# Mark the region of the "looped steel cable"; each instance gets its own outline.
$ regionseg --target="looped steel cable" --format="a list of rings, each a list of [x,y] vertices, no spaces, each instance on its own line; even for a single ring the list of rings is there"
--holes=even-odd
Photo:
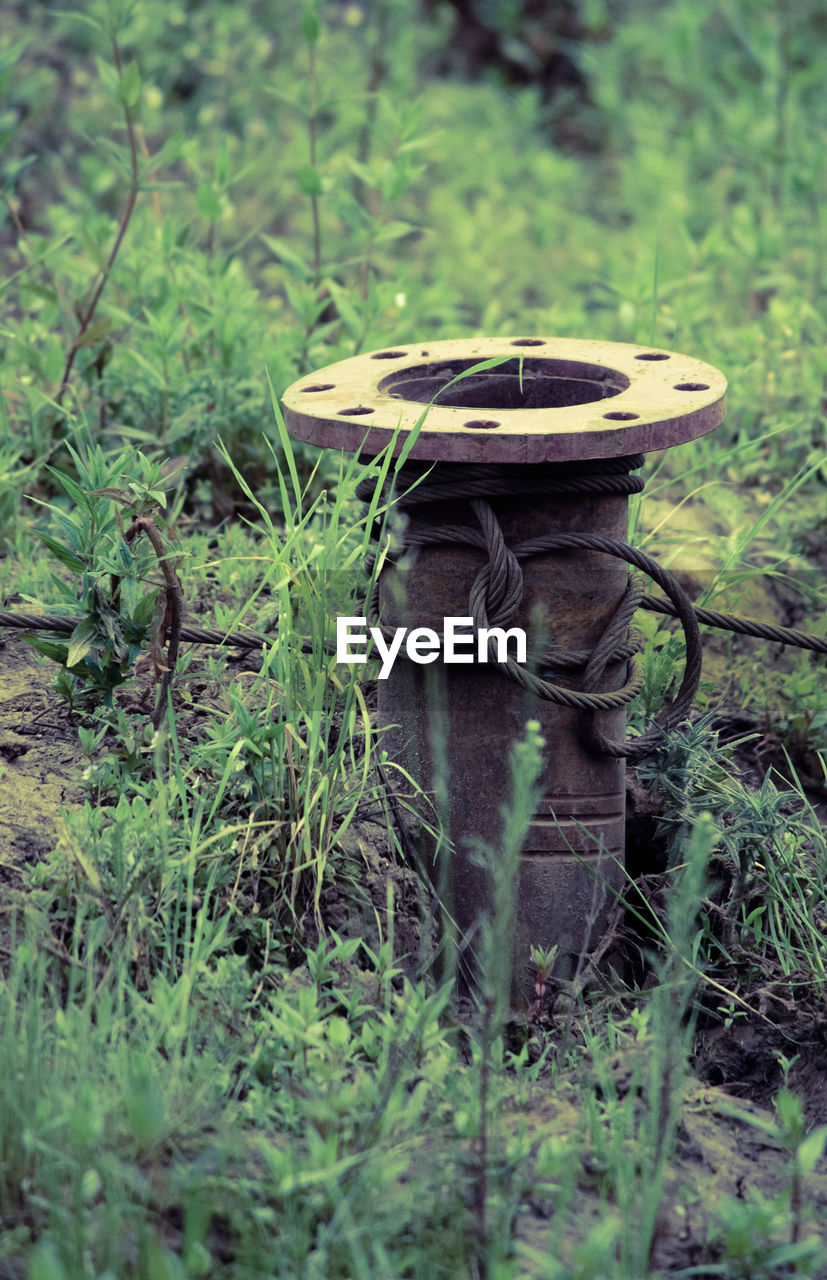
[[[561,668],[583,667],[582,688],[576,691],[534,672],[508,656],[497,667],[536,697],[580,711],[582,736],[595,751],[617,757],[638,758],[654,746],[664,728],[673,727],[688,715],[699,683],[702,661],[701,635],[691,602],[674,577],[648,556],[623,542],[600,535],[579,533],[547,535],[508,548],[495,512],[483,496],[523,496],[544,494],[640,492],[644,484],[628,472],[643,464],[642,454],[624,458],[528,469],[520,466],[478,467],[444,464],[424,468],[422,464],[405,464],[395,478],[402,491],[397,504],[404,509],[436,502],[467,500],[480,527],[444,524],[404,536],[404,549],[438,545],[466,545],[484,550],[488,557],[472,584],[468,608],[477,631],[503,625],[513,618],[523,597],[521,561],[549,551],[579,549],[595,551],[623,559],[653,579],[665,591],[686,635],[685,672],[676,697],[662,708],[653,726],[638,738],[617,743],[604,735],[595,722],[595,712],[623,707],[639,693],[643,676],[634,658],[640,642],[628,636],[630,619],[641,601],[642,591],[631,582],[595,648],[590,652],[563,650],[552,645],[542,654],[546,663]],[[627,666],[627,680],[618,690],[597,689],[608,666],[625,660]],[[378,587],[376,583],[370,603],[370,625],[381,625],[378,616]],[[369,482],[361,484],[357,495],[367,500],[373,493]],[[495,640],[488,638],[492,654]]]
[[[644,485],[642,478],[628,474],[644,465],[644,454],[618,458],[557,464],[553,467],[528,467],[518,464],[489,465],[485,464],[407,462],[396,476],[396,507],[403,510],[426,503],[456,500],[459,495],[464,499],[511,496],[563,495],[581,493],[613,493],[622,495],[642,492]],[[361,501],[370,502],[375,486],[371,478],[357,485],[356,494]]]
[[[470,504],[476,515],[482,528],[488,554],[488,563],[479,573],[471,589],[470,598],[472,616],[479,602],[484,601],[491,625],[504,626],[511,620],[519,607],[523,593],[523,575],[517,556],[507,547],[500,525],[489,504],[482,499],[473,499]]]
[[[714,611],[693,604],[693,611],[701,624],[770,642],[803,649],[822,654],[827,654],[827,638],[792,628],[784,627],[741,616]],[[641,607],[647,610],[674,616],[674,611],[669,602],[653,596],[644,596],[641,601]]]
[[[661,709],[654,726],[639,738],[619,744],[607,738],[592,724],[586,735],[604,754],[636,759],[647,752],[658,740],[663,729],[674,727],[684,719],[690,710],[699,683],[702,664],[702,645],[699,627],[689,598],[672,575],[644,553],[615,539],[593,534],[558,534],[530,540],[515,547],[513,552],[519,559],[549,551],[567,549],[584,549],[602,552],[627,561],[655,580],[668,596],[684,629],[686,640],[686,656],[683,680],[675,698]],[[593,719],[594,711],[615,708],[629,702],[640,690],[642,677],[637,669],[621,689],[604,694],[589,690],[577,691],[565,689],[528,671],[510,658],[502,667],[524,687],[543,699],[589,713]],[[628,613],[627,595],[598,645],[599,659],[590,673],[589,684],[594,684],[609,662],[615,659],[615,642],[619,621],[625,633]]]

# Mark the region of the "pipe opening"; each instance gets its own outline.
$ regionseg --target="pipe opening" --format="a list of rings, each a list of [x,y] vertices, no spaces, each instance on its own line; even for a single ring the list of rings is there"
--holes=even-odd
[[[418,403],[485,409],[549,409],[594,402],[618,395],[630,385],[629,377],[616,370],[584,362],[536,358],[513,358],[486,372],[472,375],[446,388],[453,378],[480,363],[479,358],[463,358],[411,367],[393,372],[379,382],[379,390],[395,398]]]

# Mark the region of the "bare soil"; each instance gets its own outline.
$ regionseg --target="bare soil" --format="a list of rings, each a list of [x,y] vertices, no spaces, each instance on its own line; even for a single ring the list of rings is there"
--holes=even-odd
[[[53,675],[40,669],[37,654],[22,641],[4,636],[0,641],[0,879],[6,904],[14,903],[23,888],[23,867],[37,862],[51,847],[61,808],[82,801],[80,756],[77,732],[65,705],[48,690]]]

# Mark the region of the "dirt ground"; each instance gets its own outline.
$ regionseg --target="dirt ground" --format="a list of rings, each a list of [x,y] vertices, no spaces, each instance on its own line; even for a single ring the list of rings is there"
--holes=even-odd
[[[705,1244],[713,1234],[725,1196],[744,1205],[756,1197],[772,1198],[789,1186],[789,1158],[776,1141],[759,1127],[771,1118],[769,1111],[739,1096],[736,1104],[730,1092],[691,1077],[686,1085],[676,1153],[666,1175],[651,1264],[659,1273],[670,1274],[697,1267],[699,1276],[714,1275],[715,1249]],[[585,1143],[580,1150],[582,1174],[569,1214],[577,1221],[579,1239],[607,1217],[607,1207],[599,1192],[600,1157]],[[517,1220],[517,1239],[529,1249],[545,1255],[553,1241],[559,1251],[566,1252],[568,1233],[558,1244],[547,1204],[539,1197],[530,1197]],[[559,1137],[581,1134],[583,1128],[576,1107],[551,1093],[532,1109],[527,1124],[545,1130],[550,1126]],[[801,1238],[823,1233],[827,1206],[827,1167],[807,1177],[804,1198],[807,1208],[802,1223]],[[779,1276],[791,1274],[784,1270],[744,1270],[743,1275]],[[622,1076],[628,1067],[628,1054],[621,1054],[617,1067]],[[818,1271],[818,1280],[823,1280],[827,1271]],[[736,1107],[741,1116],[731,1114]]]
[[[22,868],[39,860],[50,848],[60,809],[82,801],[81,779],[82,763],[76,727],[71,723],[66,706],[49,689],[53,674],[38,667],[38,655],[23,642],[7,635],[0,638],[0,882],[15,895],[23,889]]]
[[[696,1053],[685,1088],[677,1151],[668,1173],[652,1263],[665,1274],[694,1267],[697,1275],[714,1275],[714,1260],[701,1244],[725,1195],[745,1205],[755,1194],[770,1198],[790,1185],[790,1156],[766,1130],[773,1118],[772,1101],[783,1083],[778,1057],[797,1058],[790,1073],[789,1087],[803,1098],[808,1125],[827,1124],[827,1011],[800,995],[794,1003],[782,987],[767,992],[752,1011],[726,1026],[712,1021],[698,1033]],[[61,809],[83,802],[83,762],[75,724],[64,703],[49,689],[56,670],[8,631],[0,639],[0,954],[8,954],[8,916],[25,893],[25,870],[49,851]],[[548,1088],[541,1079],[528,1104],[512,1116],[500,1117],[510,1128],[524,1125],[531,1141],[532,1161],[549,1131],[573,1142],[583,1170],[571,1209],[577,1217],[581,1239],[587,1225],[604,1219],[608,1209],[600,1192],[600,1157],[586,1137],[576,1103],[578,1088]],[[412,886],[413,873],[395,862],[378,823],[366,820],[348,833],[366,859],[368,890],[380,912],[385,906],[385,879],[395,878],[398,936],[410,956],[422,951],[422,899]],[[515,1229],[529,1269],[532,1250],[546,1252],[554,1240],[549,1204],[540,1193],[523,1198]],[[805,1179],[802,1236],[823,1231],[827,1216],[827,1160]],[[633,1042],[619,1048],[611,1069],[618,1098],[636,1085],[636,1057],[646,1048]],[[347,909],[333,891],[323,903],[333,928],[347,927]],[[523,1017],[516,1019],[521,1035],[554,1034],[554,1018],[532,1028]]]

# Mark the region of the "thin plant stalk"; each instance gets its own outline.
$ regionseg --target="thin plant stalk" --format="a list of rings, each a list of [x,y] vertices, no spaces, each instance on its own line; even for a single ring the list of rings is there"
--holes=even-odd
[[[523,841],[542,794],[540,782],[543,769],[542,748],[544,744],[538,721],[528,721],[523,739],[514,743],[510,756],[511,794],[509,802],[503,809],[503,834],[501,848],[497,851],[481,844],[477,852],[479,862],[488,871],[491,908],[481,925],[479,946],[482,1018],[479,1039],[480,1065],[479,1100],[479,1129],[473,1190],[473,1210],[481,1280],[489,1278],[494,1242],[489,1211],[490,1191],[489,1182],[491,1126],[490,1088],[494,1047],[504,1028],[509,1002],[513,959],[516,904]]]
[[[128,104],[124,101],[123,108],[129,146],[130,162],[130,179],[124,206],[110,254],[81,316],[80,325],[68,353],[55,401],[60,406],[67,390],[76,357],[95,314],[103,292],[110,278],[124,239],[135,207],[140,186],[138,154],[138,141],[132,112]],[[112,9],[111,0],[107,2],[113,58],[120,79],[123,80],[123,71]]]

